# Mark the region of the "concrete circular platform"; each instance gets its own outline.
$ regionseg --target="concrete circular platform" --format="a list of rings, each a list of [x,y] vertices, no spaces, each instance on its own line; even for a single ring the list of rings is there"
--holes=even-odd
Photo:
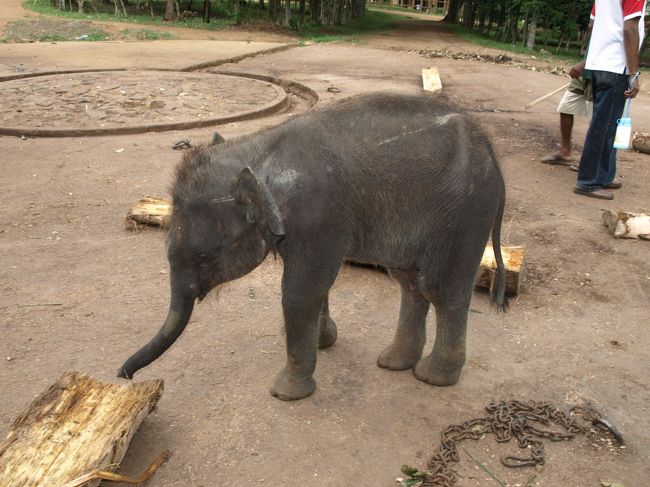
[[[120,134],[193,128],[259,117],[284,109],[288,103],[286,91],[274,83],[250,78],[209,73],[197,73],[162,71],[95,71],[40,75],[0,82],[0,97],[3,101],[3,110],[0,114],[0,134],[34,136],[64,136]]]

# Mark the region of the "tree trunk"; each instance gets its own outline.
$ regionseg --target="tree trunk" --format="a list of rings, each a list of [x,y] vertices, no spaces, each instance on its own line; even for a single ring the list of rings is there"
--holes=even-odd
[[[77,0],[78,8],[78,12],[79,14],[83,14],[83,8],[84,0]]]
[[[305,21],[305,0],[300,0],[299,5],[299,14],[300,24],[303,25]]]
[[[450,0],[449,6],[447,14],[443,20],[444,22],[453,23],[457,23],[459,19],[460,9],[461,4],[463,0]]]
[[[168,21],[172,21],[176,20],[175,1],[176,0],[167,0],[166,3],[165,9],[165,13],[163,19],[163,20]],[[209,0],[205,0],[208,2],[209,4]]]
[[[203,22],[206,23],[210,23],[211,13],[211,5],[210,0],[204,0],[203,9]]]
[[[291,0],[285,0],[285,26],[289,26],[290,25],[291,17]]]
[[[470,29],[473,27],[473,0],[465,0],[463,16],[463,22],[464,26]]]
[[[527,37],[526,46],[529,49],[533,49],[535,42],[536,31],[537,27],[538,15],[538,9],[534,6],[532,13],[530,23],[528,27],[528,33]]]

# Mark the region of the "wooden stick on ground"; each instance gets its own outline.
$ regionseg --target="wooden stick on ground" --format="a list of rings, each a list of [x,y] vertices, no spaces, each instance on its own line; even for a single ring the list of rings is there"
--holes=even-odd
[[[109,471],[96,469],[69,482],[60,487],[85,487],[90,481],[99,480],[104,480],[127,483],[130,484],[139,484],[149,479],[156,471],[169,457],[171,453],[170,451],[164,451],[142,472],[137,477],[133,478]]]
[[[65,374],[37,398],[32,403],[13,423],[5,441],[0,446],[0,486],[5,487],[60,487],[94,470],[120,464],[134,434],[143,420],[155,406],[162,393],[163,381],[155,380],[119,385],[100,382],[76,371]],[[93,480],[87,485],[96,486],[100,480]]]
[[[566,84],[532,101],[525,105],[525,110],[527,110],[533,106],[543,101],[559,92],[564,90],[568,88],[569,87],[571,83],[570,82]]]

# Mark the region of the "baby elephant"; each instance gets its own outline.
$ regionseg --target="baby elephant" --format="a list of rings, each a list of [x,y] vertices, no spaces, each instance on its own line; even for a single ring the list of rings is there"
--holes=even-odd
[[[417,379],[440,386],[456,383],[466,359],[466,323],[475,278],[490,232],[498,266],[491,292],[492,301],[501,309],[505,304],[505,273],[500,250],[500,230],[504,207],[505,189],[502,175],[487,137],[465,113],[435,97],[377,94],[353,98],[295,118],[275,128],[190,152],[178,166],[173,185],[173,212],[167,242],[172,297],[167,318],[155,337],[126,361],[119,371],[119,377],[131,378],[135,372],[157,359],[180,335],[190,319],[194,304],[219,284],[239,278],[255,269],[271,251],[283,257],[282,304],[286,332],[287,364],[272,384],[271,393],[281,400],[297,400],[313,393],[317,349],[332,346],[338,333],[329,313],[328,293],[344,260],[384,266],[401,285],[401,304],[395,339],[379,354],[378,365],[395,371],[413,368]],[[432,354],[421,357],[426,338],[425,320],[430,304],[435,307],[437,326]]]

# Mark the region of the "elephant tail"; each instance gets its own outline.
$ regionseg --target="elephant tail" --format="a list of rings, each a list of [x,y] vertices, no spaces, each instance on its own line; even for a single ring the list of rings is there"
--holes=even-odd
[[[502,219],[503,219],[505,204],[505,198],[503,195],[499,202],[492,228],[492,244],[497,266],[495,274],[490,287],[490,294],[492,303],[496,306],[499,311],[505,312],[508,307],[508,301],[505,295],[506,287],[506,273],[501,251],[501,244],[500,240]]]

